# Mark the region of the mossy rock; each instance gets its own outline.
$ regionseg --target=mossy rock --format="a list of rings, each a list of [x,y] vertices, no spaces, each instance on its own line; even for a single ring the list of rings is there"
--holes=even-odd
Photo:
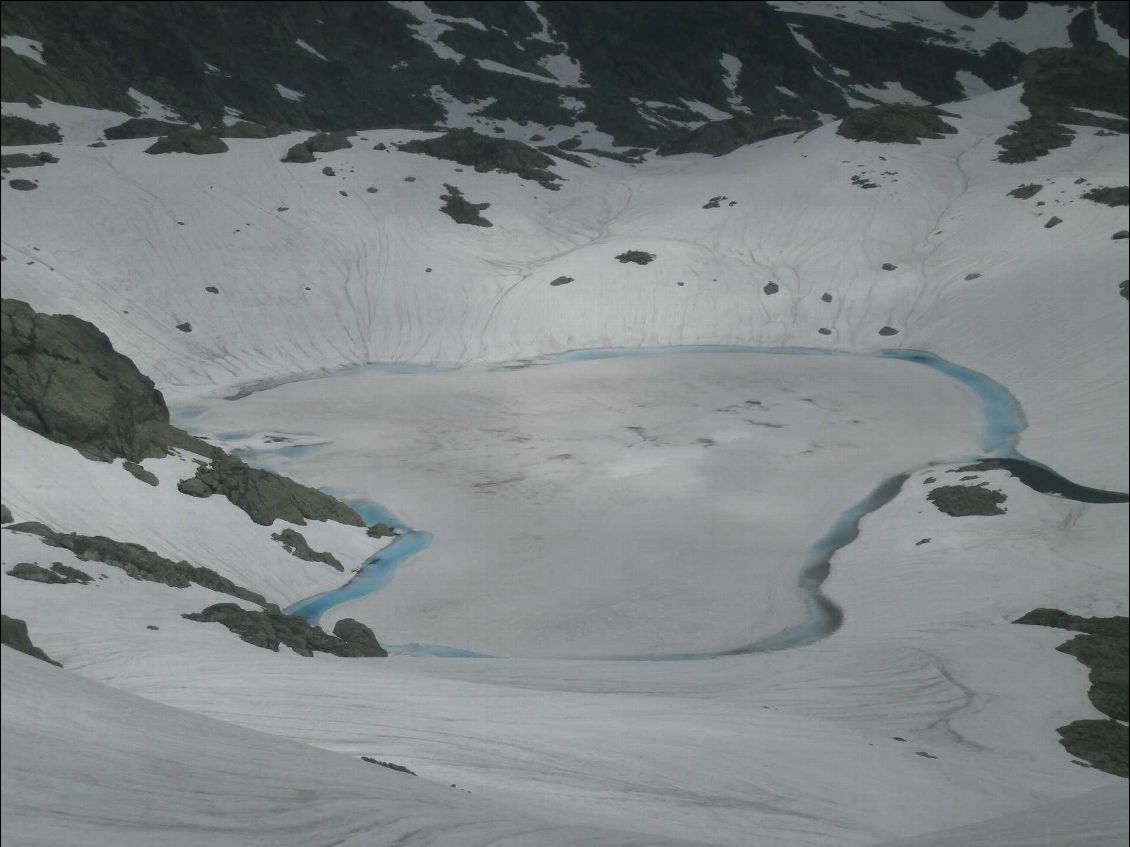
[[[1005,514],[1005,510],[999,506],[1007,500],[1007,495],[1002,492],[980,486],[949,485],[936,487],[928,493],[927,499],[945,514],[956,517],[973,516],[987,516]]]
[[[1083,198],[1096,203],[1113,207],[1130,205],[1130,187],[1126,186],[1118,187],[1096,187],[1084,193]]]
[[[854,111],[844,118],[837,130],[837,135],[857,141],[867,141],[885,143],[919,144],[922,139],[942,139],[947,134],[955,134],[957,129],[942,119],[946,117],[958,117],[932,106],[915,106],[903,104],[885,104],[876,107]]]
[[[227,152],[229,148],[221,138],[204,131],[193,129],[183,129],[172,134],[159,138],[157,142],[144,150],[149,154],[185,153],[196,155],[206,155]]]
[[[700,153],[716,156],[725,155],[743,146],[774,137],[808,131],[819,126],[819,122],[811,119],[755,120],[751,118],[734,118],[727,120],[707,123],[659,147],[656,152],[660,157],[688,153]]]
[[[9,115],[2,115],[0,119],[0,146],[24,146],[62,142],[62,137],[57,126],[53,124],[47,125],[37,123],[27,119]]]
[[[473,167],[479,172],[499,171],[516,175],[537,182],[545,188],[556,190],[561,177],[548,170],[554,164],[552,159],[537,149],[520,142],[488,137],[469,129],[452,130],[437,138],[407,142],[398,147],[402,151],[427,155]]]
[[[457,223],[485,227],[491,227],[493,223],[481,216],[480,212],[490,207],[490,203],[472,203],[466,200],[458,188],[449,184],[444,184],[447,193],[439,198],[445,202],[440,210]]]
[[[174,134],[191,128],[184,124],[165,121],[149,118],[132,118],[122,123],[105,130],[104,134],[107,139],[112,140],[151,138]]]
[[[63,667],[60,663],[52,659],[43,651],[34,645],[30,638],[26,622],[20,619],[10,617],[6,615],[0,615],[0,643],[25,654],[58,667]]]

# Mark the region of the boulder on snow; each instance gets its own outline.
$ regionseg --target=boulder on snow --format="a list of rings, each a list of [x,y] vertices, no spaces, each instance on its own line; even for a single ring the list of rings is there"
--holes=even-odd
[[[34,645],[29,636],[26,621],[0,614],[0,643],[33,657],[58,667],[63,667],[60,663],[52,659],[45,653]]]

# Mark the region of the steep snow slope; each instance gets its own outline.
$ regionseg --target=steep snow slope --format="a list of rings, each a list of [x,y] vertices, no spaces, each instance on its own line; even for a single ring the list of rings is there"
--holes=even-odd
[[[1126,488],[1126,447],[1069,435],[1061,413],[1065,401],[1125,430],[1126,325],[1116,287],[1124,275],[1125,247],[1110,236],[1127,225],[1126,212],[1078,199],[1087,186],[1126,183],[1126,137],[1100,137],[1083,128],[1073,145],[1025,166],[997,164],[992,140],[1025,111],[1011,90],[960,104],[959,134],[917,146],[850,142],[826,126],[808,135],[771,140],[714,160],[690,155],[632,167],[594,158],[590,170],[563,161],[555,168],[567,181],[556,193],[506,174],[480,174],[425,157],[368,148],[418,135],[407,131],[368,132],[353,148],[321,156],[337,175],[277,160],[294,139],[231,140],[231,152],[216,156],[146,156],[143,141],[118,141],[103,149],[58,144],[61,161],[42,170],[37,192],[5,192],[4,291],[46,311],[74,311],[98,325],[178,402],[239,383],[372,361],[461,362],[519,359],[575,347],[696,343],[742,343],[868,349],[884,346],[926,347],[1010,385],[1029,415],[1035,456],[1090,484]],[[458,185],[472,202],[489,202],[490,228],[460,226],[437,211],[444,182]],[[1009,199],[1006,191],[1033,179],[1048,186],[1032,201]],[[619,264],[613,257],[631,248],[657,254],[650,265]],[[857,173],[880,185],[868,191],[849,181]],[[717,194],[728,197],[715,210],[701,207]],[[562,274],[576,279],[566,286],[548,285]],[[1044,229],[1053,212],[1065,223]],[[877,335],[888,324],[898,336]]]
[[[245,844],[282,845],[392,843],[468,847],[475,844],[620,845],[676,844],[671,840],[544,823],[460,792],[372,765],[169,708],[51,668],[5,647],[3,651],[3,825],[6,843],[48,845],[141,843],[185,846]],[[44,796],[53,798],[49,808],[42,806]]]
[[[238,386],[373,361],[475,363],[527,360],[573,347],[691,343],[783,344],[853,350],[920,346],[987,373],[1015,391],[1030,421],[1020,448],[1082,483],[1126,489],[1126,315],[1116,286],[1125,276],[1126,212],[1078,199],[1089,186],[1127,184],[1126,139],[1080,133],[1073,145],[1029,165],[1000,165],[993,140],[1024,111],[1010,91],[960,105],[959,134],[913,147],[847,142],[829,125],[806,136],[775,139],[715,160],[689,155],[633,167],[593,158],[591,170],[561,162],[561,191],[372,146],[422,134],[376,131],[311,166],[277,161],[295,138],[231,142],[231,152],[213,157],[145,156],[145,141],[54,145],[61,162],[34,171],[40,189],[19,194],[4,185],[3,295],[93,320],[190,416],[218,404],[234,423],[247,406],[218,399]],[[691,663],[391,659],[378,663],[267,653],[216,627],[178,617],[226,597],[142,583],[5,530],[3,563],[62,561],[108,577],[90,586],[42,586],[2,576],[5,613],[26,618],[37,644],[78,674],[161,702],[330,750],[402,761],[426,778],[515,806],[514,815],[729,844],[870,844],[1022,812],[1058,799],[1088,804],[1116,836],[1125,830],[1125,805],[1093,798],[1115,778],[1074,764],[1056,740],[1055,726],[1098,715],[1085,697],[1086,669],[1054,648],[1066,634],[1007,623],[1040,604],[1083,614],[1126,614],[1126,506],[1086,506],[1034,494],[999,471],[986,477],[1009,497],[1007,515],[950,520],[925,501],[924,472],[862,526],[861,538],[837,556],[826,589],[847,612],[842,630],[804,650]],[[294,560],[227,502],[176,496],[173,477],[192,468],[180,457],[144,463],[163,480],[155,491],[112,465],[97,465],[4,422],[4,501],[20,519],[37,518],[66,531],[104,532],[210,566],[275,598],[299,597],[341,581],[328,567]],[[444,182],[459,186],[471,202],[488,202],[492,228],[460,227],[438,211]],[[4,708],[5,722],[25,731],[36,704],[77,696],[37,676],[27,679],[26,708]],[[82,774],[70,770],[28,800],[19,825],[45,820],[43,798],[81,791]],[[348,443],[287,466],[303,478],[325,484]],[[313,538],[353,563],[368,550],[356,529]],[[379,476],[357,466],[355,487],[398,508]],[[300,412],[321,401],[315,382],[281,389]],[[269,420],[269,428],[346,438],[317,426]],[[927,381],[901,399],[929,418]],[[921,429],[952,430],[956,400]],[[1030,201],[1005,196],[1026,181],[1046,186]],[[628,249],[656,253],[644,267],[615,260]],[[862,404],[861,390],[845,380],[845,404]],[[858,173],[880,186],[865,190],[850,181]],[[424,502],[428,491],[406,491],[405,502]],[[239,777],[230,790],[260,796]],[[28,762],[29,779],[51,779]],[[446,826],[447,812],[421,811]],[[353,805],[342,816],[368,821]]]

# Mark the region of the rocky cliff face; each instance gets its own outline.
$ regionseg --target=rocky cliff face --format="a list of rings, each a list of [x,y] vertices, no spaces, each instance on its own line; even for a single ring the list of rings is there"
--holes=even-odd
[[[711,121],[744,118],[757,125],[844,115],[853,108],[886,102],[941,103],[965,98],[969,86],[1000,88],[1015,83],[1024,56],[1037,46],[1090,45],[1127,36],[1125,6],[1117,3],[1061,3],[1043,44],[1023,35],[1029,3],[945,3],[926,17],[900,3],[864,10],[827,4],[696,2],[433,2],[423,3],[4,3],[4,33],[42,44],[40,53],[3,48],[2,100],[36,104],[42,99],[139,115],[138,92],[171,108],[187,122],[220,128],[235,116],[259,126],[332,130],[383,127],[477,126],[524,140],[547,129],[574,128],[589,144],[656,147]]]
[[[164,455],[163,443],[169,419],[164,399],[151,380],[141,374],[129,359],[115,351],[107,337],[91,324],[73,316],[38,314],[22,301],[3,299],[0,320],[0,412],[51,440],[72,446],[88,457],[103,460],[121,457],[133,460]]]

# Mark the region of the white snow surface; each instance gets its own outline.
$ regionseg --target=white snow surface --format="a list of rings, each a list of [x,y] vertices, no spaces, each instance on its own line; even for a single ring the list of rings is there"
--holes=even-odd
[[[1047,843],[1061,823],[1082,844],[1125,843],[1127,804],[1122,780],[1071,762],[1054,729],[1090,717],[1086,667],[1055,649],[1070,633],[1009,623],[1039,605],[1090,615],[1127,614],[1127,509],[1036,495],[1000,470],[979,475],[1007,496],[1006,515],[950,519],[925,499],[973,447],[977,422],[964,391],[922,367],[876,360],[691,356],[492,369],[583,347],[739,344],[868,351],[889,347],[924,348],[995,378],[1016,395],[1029,422],[1018,448],[1082,484],[1127,490],[1127,321],[1117,285],[1125,277],[1127,212],[1080,199],[1090,186],[1127,184],[1127,139],[1081,131],[1072,145],[1026,165],[998,164],[994,141],[1023,110],[1013,89],[952,106],[957,134],[911,146],[849,142],[829,126],[718,156],[663,157],[635,167],[590,156],[591,168],[558,161],[561,190],[395,150],[395,143],[430,134],[383,129],[311,166],[279,162],[294,138],[233,139],[222,156],[145,156],[145,140],[115,141],[98,150],[67,134],[33,192],[3,190],[3,295],[92,321],[159,386],[192,429],[261,447],[271,432],[325,447],[311,457],[271,462],[306,483],[350,488],[436,535],[433,546],[403,566],[386,592],[333,611],[365,619],[384,642],[415,639],[491,649],[510,658],[354,660],[266,651],[179,615],[232,599],[197,586],[172,590],[3,529],[2,606],[66,672],[3,651],[4,829],[34,843],[94,843],[389,843],[416,831],[418,843],[662,843],[663,838],[724,845],[860,845],[929,836],[923,843]],[[281,604],[341,583],[347,575],[292,557],[227,500],[186,498],[174,486],[195,469],[187,456],[145,461],[159,487],[4,422],[2,498],[17,519],[128,541],[211,568]],[[825,590],[846,614],[837,633],[805,648],[703,661],[653,662],[547,658],[733,644],[798,612],[795,579],[781,564],[889,472],[914,471],[895,500],[862,520],[860,538],[836,554]],[[295,527],[351,568],[380,545],[353,527]],[[461,366],[418,375],[359,370],[223,401],[248,382],[325,375],[373,361]],[[6,575],[13,563],[57,561],[88,571],[92,585],[42,585]],[[486,208],[492,228],[459,226],[437,210],[445,182]],[[349,760],[363,754],[410,766],[419,780]],[[646,267],[615,261],[627,249],[656,254]],[[1027,181],[1046,186],[1026,202],[1006,194]],[[769,406],[758,414],[722,410],[750,399]],[[858,173],[881,184],[864,192],[849,181]],[[701,208],[722,193],[737,205]]]
[[[296,39],[295,42],[296,46],[308,53],[323,61],[329,61],[328,58],[308,43],[301,39]]]
[[[41,65],[47,66],[42,56],[43,46],[41,42],[23,36],[13,35],[5,35],[0,38],[0,47],[9,49],[14,53],[29,59]]]
[[[277,92],[282,98],[293,101],[298,101],[304,98],[305,94],[303,92],[289,88],[277,82],[274,86]]]

